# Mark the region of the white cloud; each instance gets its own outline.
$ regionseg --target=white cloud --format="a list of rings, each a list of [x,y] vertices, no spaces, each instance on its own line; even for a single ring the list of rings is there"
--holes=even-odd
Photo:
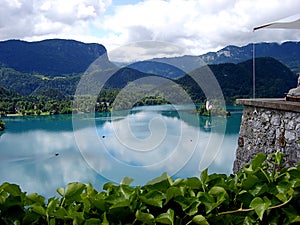
[[[0,40],[11,39],[40,40],[45,38],[58,37],[65,38],[69,36],[75,37],[83,35],[86,36],[89,32],[89,24],[94,20],[99,20],[104,14],[107,8],[111,4],[111,0],[74,0],[70,1],[66,0],[44,0],[46,1],[33,0],[29,1],[23,0],[16,1],[0,0],[1,4],[0,15]]]
[[[253,41],[281,41],[289,39],[296,39],[300,37],[300,32],[276,31],[277,35],[274,35],[275,31],[256,33],[253,36],[252,28],[257,25],[265,23],[297,13],[300,6],[300,2],[295,0],[285,1],[269,1],[261,0],[253,1],[249,0],[227,1],[196,1],[192,0],[188,1],[176,0],[165,1],[161,0],[146,0],[134,5],[127,5],[118,7],[113,15],[107,17],[104,23],[104,27],[111,30],[114,33],[119,33],[119,38],[115,37],[115,43],[108,44],[114,47],[121,44],[132,42],[150,40],[170,42],[189,49],[196,54],[203,53],[209,50],[215,50],[230,44],[239,45],[243,45]]]
[[[141,42],[136,42],[125,45],[108,52],[109,59],[114,62],[132,63],[137,61],[155,58],[170,57],[174,57],[184,55],[189,55],[193,54],[186,49],[170,43],[171,42],[149,41],[139,41]]]
[[[109,51],[129,43],[152,40],[172,43],[188,50],[195,54],[200,54],[208,51],[217,50],[228,45],[245,45],[251,42],[259,42],[263,41],[278,42],[289,40],[300,40],[300,31],[276,30],[264,30],[253,33],[252,28],[256,26],[278,20],[291,15],[299,13],[300,1],[296,0],[236,0],[232,1],[224,0],[211,1],[207,0],[154,0],[128,1],[96,0],[47,0],[43,1],[33,0],[29,1],[21,0],[10,1],[6,0],[1,0],[0,17],[0,40],[11,39],[39,40],[47,38],[68,38],[86,42],[97,42],[105,45]]]
[[[197,117],[193,114],[178,112],[181,119],[162,115],[159,107],[155,110],[152,106],[148,111],[146,107],[142,112],[137,111],[136,113],[120,118],[110,121],[94,128],[90,127],[82,129],[76,129],[75,135],[78,148],[89,165],[102,176],[112,181],[119,182],[123,177],[128,176],[133,178],[139,184],[158,176],[164,172],[174,176],[179,170],[182,175],[186,171],[192,171],[191,175],[200,173],[199,168],[209,166],[220,153],[220,146],[222,142],[224,133],[205,132],[199,129],[199,122]],[[83,123],[90,123],[90,120],[73,120],[73,122],[83,125]],[[223,125],[219,124],[218,131],[227,122],[225,117]],[[185,123],[182,119],[188,121],[192,124]],[[233,158],[228,156],[228,161]],[[219,161],[214,163],[218,165]]]
[[[76,146],[73,132],[71,131],[51,132],[43,130],[34,130],[16,134],[8,132],[6,139],[2,140],[1,145],[2,148],[0,162],[0,183],[4,182],[8,182],[20,184],[23,190],[29,193],[36,192],[48,197],[55,195],[56,188],[60,187],[64,187],[67,183],[77,181],[84,182],[99,183],[99,179],[97,182],[97,174],[93,172],[83,159],[78,151],[76,151]],[[11,149],[11,151],[5,151],[5,149]],[[32,142],[27,142],[29,138]],[[57,152],[59,155],[55,156]]]

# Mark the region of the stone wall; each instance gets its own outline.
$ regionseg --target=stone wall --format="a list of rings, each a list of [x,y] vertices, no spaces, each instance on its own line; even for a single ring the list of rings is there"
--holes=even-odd
[[[243,115],[239,133],[238,146],[236,153],[236,158],[234,164],[233,171],[236,172],[243,168],[244,164],[248,164],[258,152],[262,152],[268,155],[269,154],[278,151],[285,153],[285,166],[295,166],[300,160],[300,102],[288,102],[282,99],[253,99],[245,100],[241,99],[236,102],[244,105]]]

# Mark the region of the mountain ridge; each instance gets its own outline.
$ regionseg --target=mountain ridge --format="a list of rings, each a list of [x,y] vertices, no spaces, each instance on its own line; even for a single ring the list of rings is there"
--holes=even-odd
[[[142,61],[138,63],[134,63],[126,67],[118,68],[109,61],[105,47],[99,44],[88,44],[72,40],[58,39],[52,39],[38,42],[29,42],[17,40],[0,41],[0,86],[1,86],[25,96],[42,94],[47,95],[52,91],[57,90],[56,95],[58,98],[62,98],[59,93],[68,96],[73,96],[76,90],[76,86],[81,78],[83,73],[92,65],[99,70],[99,65],[95,61],[100,56],[104,56],[97,62],[101,64],[100,69],[95,75],[103,73],[110,73],[108,70],[113,68],[115,75],[106,83],[106,87],[112,89],[117,88],[121,89],[130,82],[149,76],[157,75],[174,81],[186,86],[187,89],[194,89],[193,85],[181,78],[185,77],[189,70],[198,70],[203,64],[200,56],[189,56],[169,58],[159,58],[152,62],[148,61]],[[241,47],[233,46],[228,46],[217,52],[204,54],[211,70],[215,73],[226,98],[230,101],[235,97],[250,97],[252,92],[252,44]],[[277,59],[265,58],[257,58],[256,61],[258,97],[282,97],[291,88],[296,86],[296,76],[288,67]],[[268,44],[268,43],[257,44],[258,50],[257,55],[266,54],[281,55],[282,60],[285,59],[291,65],[300,66],[300,42],[287,42],[280,45],[275,43]],[[201,99],[195,95],[200,92],[197,88],[189,94],[194,95],[194,99]],[[22,65],[26,66],[20,70],[14,68]],[[11,62],[15,67],[8,68]],[[276,74],[273,82],[272,74]],[[243,58],[250,58],[250,59],[242,61]],[[227,75],[223,71],[230,71]],[[54,62],[60,61],[59,65]],[[77,66],[77,61],[81,62]],[[227,80],[231,77],[232,80]],[[262,80],[260,84],[260,77]]]
[[[237,63],[253,58],[253,49],[255,57],[272,57],[280,61],[285,64],[293,70],[293,66],[290,61],[295,60],[300,61],[300,42],[287,41],[280,44],[273,42],[269,43],[265,42],[259,43],[251,43],[247,45],[239,47],[231,45],[227,46],[216,52],[209,52],[205,54],[198,56],[202,59],[209,64],[216,64],[220,63],[229,62]],[[299,69],[300,65],[295,68]]]
[[[173,57],[158,58],[150,59],[150,61],[154,61],[158,62],[172,65],[176,65],[180,69],[186,71],[190,71],[204,65],[211,64],[232,63],[236,64],[253,58],[253,49],[255,53],[255,58],[262,57],[271,57],[276,59],[290,68],[294,73],[300,73],[300,42],[296,42],[288,41],[280,44],[273,42],[269,43],[265,42],[259,43],[250,43],[244,46],[239,47],[232,45],[227,46],[215,52],[210,52],[200,55],[194,56],[188,55]],[[144,73],[148,71],[143,70]]]
[[[103,55],[108,64],[108,59],[106,55],[106,49],[102,44],[92,43],[88,44],[74,40],[58,39],[48,39],[35,42],[29,42],[21,40],[12,40],[0,41],[0,66],[5,67],[12,68],[20,72],[27,73],[39,73],[50,77],[85,72],[90,64],[94,62],[99,56]]]
[[[256,80],[256,97],[261,98],[282,98],[289,89],[295,87],[297,82],[295,74],[285,65],[273,58],[269,57],[256,58],[257,69]],[[236,98],[248,98],[252,96],[252,60],[248,60],[237,64],[231,63],[214,64],[208,65],[209,69],[212,71],[219,84],[225,99],[229,103],[233,103]],[[201,89],[188,74],[185,77],[179,78],[177,82],[187,90],[195,102],[203,102],[206,98],[206,97]],[[201,74],[201,67],[191,72],[192,76],[198,73]]]
[[[47,39],[42,41],[30,42],[19,40],[12,40],[0,41],[0,67],[5,67],[12,68],[20,72],[32,74],[42,74],[49,77],[62,76],[66,76],[85,72],[88,68],[99,56],[103,56],[100,63],[105,64],[105,69],[116,66],[108,60],[106,47],[96,43],[84,43],[76,40],[58,39]],[[239,63],[253,58],[253,50],[255,50],[255,57],[272,57],[287,65],[293,72],[300,73],[300,42],[290,42],[279,43],[258,43],[254,44],[254,49],[252,43],[241,47],[229,45],[215,52],[209,52],[198,56],[188,55],[176,57],[170,57],[158,58],[132,63],[128,67],[139,70],[144,73],[150,73],[174,79],[184,75],[184,72],[189,72],[206,64],[235,63]],[[152,65],[157,61],[157,65]],[[163,64],[165,64],[165,72]]]

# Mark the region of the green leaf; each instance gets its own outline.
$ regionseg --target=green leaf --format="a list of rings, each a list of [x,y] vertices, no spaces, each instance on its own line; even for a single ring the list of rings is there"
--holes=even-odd
[[[217,203],[205,202],[204,201],[205,209],[206,214],[208,214],[212,212],[217,206],[218,208],[218,204]]]
[[[53,212],[53,216],[54,216],[58,219],[65,219],[65,218],[68,214],[65,208],[61,207],[60,207],[55,211]]]
[[[192,222],[199,225],[209,225],[209,224],[204,216],[200,215],[197,215],[193,217]]]
[[[34,193],[27,195],[27,201],[31,202],[28,204],[35,204],[44,205],[45,203],[45,198],[42,196],[37,194],[37,193]]]
[[[182,182],[185,180],[182,178],[177,178],[172,184],[172,186],[176,186],[182,184]]]
[[[50,219],[50,225],[55,225],[56,223],[55,218],[51,218],[53,219]]]
[[[46,215],[49,216],[53,215],[54,212],[56,208],[59,203],[59,200],[55,199],[51,198],[53,199],[49,199],[49,202],[46,209]]]
[[[103,190],[106,190],[108,193],[108,195],[110,191],[117,187],[116,184],[115,184],[111,182],[108,182],[103,185]]]
[[[117,208],[128,207],[130,206],[130,201],[128,199],[124,199],[124,200],[118,202],[112,205],[110,208],[111,209]]]
[[[277,193],[276,196],[279,200],[283,202],[288,200],[289,198],[293,193],[293,189],[291,188],[292,184],[288,182],[281,182],[276,186],[276,190],[278,191],[278,195]]]
[[[158,199],[148,199],[142,196],[140,197],[142,201],[142,202],[147,203],[145,204],[155,206],[161,208],[162,208],[162,201]]]
[[[106,199],[104,195],[102,194],[104,193],[98,193],[98,194],[93,197],[95,198],[90,199],[90,200],[93,205],[94,206],[98,209],[104,211],[105,211],[106,207],[105,203],[105,199]]]
[[[88,198],[82,196],[81,202],[83,205],[83,210],[85,213],[89,213],[91,210],[91,203]]]
[[[200,179],[203,191],[207,190],[206,189],[206,185],[208,178],[208,168],[203,171],[202,172],[200,176]]]
[[[192,203],[186,212],[187,215],[192,216],[198,213],[198,208],[201,203],[200,201],[196,200],[193,202]]]
[[[253,207],[260,220],[262,220],[264,212],[266,211],[271,204],[270,199],[269,201],[266,197],[263,199],[259,197],[254,198],[251,202],[250,205],[250,206],[252,209]]]
[[[197,189],[199,190],[202,186],[201,182],[198,178],[194,177],[190,178],[187,178],[185,184],[186,182],[186,185],[192,189]]]
[[[212,187],[209,191],[208,194],[214,196],[217,200],[217,204],[220,204],[226,200],[230,198],[229,197],[226,191],[223,187],[216,186]]]
[[[84,184],[77,182],[72,182],[74,183],[70,183],[66,186],[65,193],[65,198],[69,198],[74,196],[79,195],[81,194],[85,187],[85,184]]]
[[[76,206],[70,206],[68,209],[68,215],[64,218],[73,219],[73,223],[74,225],[74,221],[78,223],[78,224],[82,222],[83,220],[84,222],[84,212],[80,211],[78,211],[78,210],[80,206],[80,205]]]
[[[249,175],[243,180],[242,185],[243,189],[248,190],[250,189],[255,185],[260,182],[259,178],[256,176],[251,174]]]
[[[213,186],[209,191],[208,194],[215,196],[219,196],[220,194],[227,193],[225,189],[222,187],[217,186]]]
[[[88,183],[87,185],[86,183],[86,192],[89,196],[90,195],[96,194],[96,192],[92,184]]]
[[[64,188],[60,187],[61,188],[57,188],[58,195],[59,194],[62,196],[64,196],[65,192]]]
[[[45,216],[46,215],[46,211],[45,208],[39,205],[31,205],[30,209],[34,212],[42,216]]]
[[[33,213],[28,212],[23,218],[22,220],[22,224],[37,224],[36,223],[39,219],[40,221],[41,216],[33,212]],[[18,223],[16,223],[17,221],[15,220],[15,225],[16,224],[21,224],[20,222]],[[14,224],[13,222],[11,223],[6,223],[9,224]]]
[[[103,220],[101,224],[102,225],[109,225],[109,223],[106,216],[106,212],[104,212],[103,216]]]
[[[252,167],[255,171],[257,168],[261,168],[261,167],[263,163],[266,159],[267,157],[264,153],[260,152],[259,153],[258,152],[252,161]]]
[[[166,196],[166,201],[165,205],[166,204],[172,199],[178,196],[184,196],[184,193],[181,188],[172,186],[172,187],[169,188],[166,193],[167,197]]]
[[[280,167],[281,167],[283,161],[284,153],[278,151],[275,153],[273,153],[268,156],[272,158],[273,158],[275,162],[275,166],[276,165]]]
[[[145,185],[151,185],[159,183],[163,181],[168,180],[169,176],[168,177],[167,173],[163,173],[160,177],[155,178],[152,180],[146,183],[148,184]]]
[[[166,198],[165,197],[164,194],[155,190],[151,191],[143,196],[140,197],[141,200],[145,203],[149,205],[150,205],[162,208],[162,200]]]
[[[153,215],[149,213],[145,213],[140,211],[141,210],[137,210],[135,215],[136,219],[137,220],[147,224],[154,224],[154,219],[155,219]]]
[[[172,179],[165,173],[164,172],[161,176],[154,179],[148,182],[144,187],[144,189],[146,189],[150,191],[152,190],[156,190],[164,192],[170,187],[173,183]]]
[[[215,201],[214,197],[212,196],[206,192],[199,192],[197,195],[198,198],[200,202],[204,204],[205,206],[205,210],[208,215],[212,210],[218,206],[218,205]]]
[[[5,203],[6,199],[7,199],[8,195],[5,191],[1,191],[1,188],[0,191],[0,205]]]
[[[300,221],[300,216],[296,216],[291,222],[292,223],[299,223]]]
[[[282,208],[283,213],[284,212],[286,218],[290,223],[288,224],[290,224],[293,222],[291,221],[296,222],[300,222],[300,221],[296,221],[300,219],[298,215],[299,215],[299,214],[295,208],[296,207],[298,208],[298,206],[297,206],[293,207],[292,205],[288,205],[288,206]]]
[[[124,177],[120,183],[122,185],[128,185],[128,186],[132,183],[134,179],[128,177]]]
[[[264,183],[265,184],[256,184],[250,191],[249,189],[249,193],[255,197],[259,195],[261,195],[268,191],[268,185]]]
[[[22,191],[18,185],[6,183],[0,185],[0,224],[88,224],[100,224],[104,225],[115,224],[190,224],[201,224],[205,225],[212,224],[258,224],[263,222],[271,225],[278,224],[293,224],[300,223],[300,217],[298,211],[300,191],[300,167],[281,170],[276,179],[272,179],[271,175],[267,172],[267,164],[263,162],[263,158],[259,158],[248,168],[248,172],[242,171],[235,175],[220,175],[216,174],[208,175],[207,170],[202,172],[199,178],[178,179],[174,181],[165,174],[144,186],[133,187],[128,185],[132,180],[125,177],[119,186],[112,183],[105,184],[106,191],[97,192],[91,184],[71,183],[64,188],[57,188],[60,198],[53,197],[45,201],[44,197],[35,193],[27,195]],[[269,180],[265,178],[264,172],[269,176]],[[254,168],[259,168],[255,173]],[[105,217],[107,213],[109,221]],[[260,166],[257,162],[262,162]],[[274,160],[269,162],[274,163]]]
[[[267,157],[266,156],[266,155],[261,152],[259,152],[259,154],[258,152],[252,161],[253,162],[249,165],[247,165],[244,167],[244,171],[249,174],[251,174],[257,172],[262,166]]]
[[[252,225],[256,223],[256,222],[257,221],[252,218],[248,216],[246,216],[243,222],[243,225]]]
[[[182,210],[182,211],[186,211],[190,206],[195,199],[196,198],[186,198],[183,196],[179,196],[175,198],[175,202],[176,202],[181,206]]]
[[[157,216],[157,219],[156,217],[155,221],[160,223],[165,224],[173,225],[174,223],[174,211],[171,209],[167,209],[169,210],[165,213],[163,213]]]
[[[91,219],[87,219],[84,224],[85,225],[99,225],[101,222],[101,220],[97,218],[89,218]]]
[[[281,166],[283,162],[284,154],[285,153],[280,152],[276,152],[275,157],[275,158],[277,165]]]
[[[125,198],[128,199],[134,194],[135,189],[126,185],[121,185],[119,188],[119,194]]]
[[[6,182],[2,184],[0,188],[0,190],[2,189],[4,190],[13,196],[23,196],[24,194],[21,190],[19,186],[15,184],[11,184]]]

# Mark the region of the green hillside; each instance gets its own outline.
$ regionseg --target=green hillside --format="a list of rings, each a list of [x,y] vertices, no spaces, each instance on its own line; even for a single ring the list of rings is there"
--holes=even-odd
[[[104,46],[99,44],[88,44],[73,40],[54,39],[35,42],[29,42],[17,40],[0,41],[0,66],[8,67],[24,73],[38,73],[53,77],[54,76],[67,75],[85,72],[90,65],[100,56],[103,55],[107,64],[110,64],[106,56],[106,50]]]
[[[278,61],[272,58],[256,58],[256,97],[261,98],[271,98],[284,97],[288,90],[296,86],[297,78],[295,74],[287,67]],[[253,90],[252,89],[253,85],[252,78],[252,59],[238,64],[229,63],[213,65],[208,66],[218,81],[223,93],[224,97],[228,103],[233,102],[237,98],[251,98]],[[188,75],[177,80],[178,83],[184,87],[196,102],[201,102],[205,100],[204,94],[200,88],[191,77]],[[192,72],[194,76],[202,76],[201,68],[200,68]]]
[[[82,78],[82,74],[75,74],[67,76],[53,77],[47,77],[41,74],[33,74],[23,73],[10,68],[2,68],[0,71],[0,85],[2,92],[0,92],[0,111],[2,114],[13,113],[19,113],[28,115],[33,114],[39,114],[45,112],[54,114],[59,113],[71,113],[73,104],[72,100],[76,90],[78,82]],[[99,79],[103,76],[109,76],[110,77],[104,85],[101,94],[97,92],[99,105],[96,108],[97,111],[106,111],[110,109],[106,104],[111,105],[121,89],[130,83],[131,92],[119,99],[124,106],[130,106],[141,104],[134,99],[145,98],[144,89],[152,90],[153,93],[147,93],[153,105],[153,99],[159,98],[159,102],[171,102],[184,104],[184,96],[180,95],[180,90],[176,88],[176,84],[185,89],[194,103],[203,103],[209,96],[205,96],[201,88],[189,75],[173,80],[167,78],[154,80],[160,76],[144,73],[134,69],[125,67],[118,70],[113,70],[97,71],[90,73],[85,84],[86,94],[91,94],[89,90],[95,90],[100,92]],[[262,97],[271,98],[284,97],[288,90],[296,86],[297,78],[295,74],[287,67],[278,61],[272,58],[256,58],[256,97],[260,98]],[[252,98],[252,59],[238,64],[229,63],[213,65],[208,66],[219,84],[227,104],[234,104],[236,98]],[[205,74],[207,71],[207,67],[202,67],[190,72],[192,76],[197,77],[205,83]],[[146,83],[131,83],[134,81],[138,81],[150,76]],[[217,91],[216,87],[201,87],[204,88],[209,88],[209,92],[213,94]],[[88,98],[87,102],[95,101],[91,98]],[[83,111],[87,111],[88,104]],[[151,84],[146,84],[149,80]]]

